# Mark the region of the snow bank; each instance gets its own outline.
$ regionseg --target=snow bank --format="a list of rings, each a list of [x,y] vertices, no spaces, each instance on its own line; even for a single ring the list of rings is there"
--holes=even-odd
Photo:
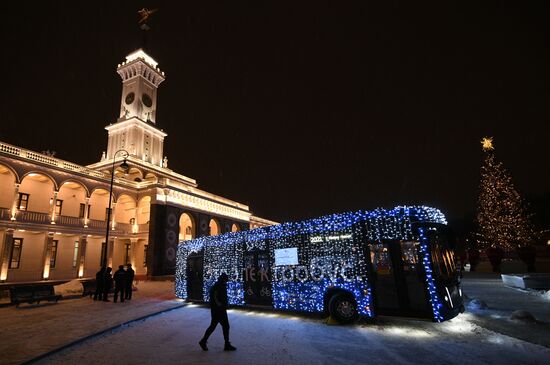
[[[478,310],[487,309],[488,307],[488,306],[485,301],[478,299],[474,298],[467,304],[467,308],[471,310]]]
[[[82,295],[83,293],[83,287],[82,283],[78,280],[74,279],[66,283],[58,285],[55,285],[54,288],[55,294],[64,296],[71,296]]]
[[[535,318],[530,312],[522,310],[517,310],[511,313],[510,319],[529,323],[536,322]]]

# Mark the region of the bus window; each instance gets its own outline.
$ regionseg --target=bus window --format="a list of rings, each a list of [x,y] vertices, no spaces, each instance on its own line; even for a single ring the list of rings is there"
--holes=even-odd
[[[391,275],[392,273],[391,262],[389,253],[387,245],[383,244],[371,244],[370,247],[371,257],[371,261],[373,266],[373,270],[379,275]]]
[[[416,265],[418,264],[418,256],[417,247],[418,243],[413,241],[401,241],[401,249],[403,265],[405,271],[408,271],[410,269],[414,270]]]
[[[389,242],[385,243],[376,243],[368,245],[370,253],[371,262],[373,270],[374,294],[376,306],[379,313],[383,313],[388,310],[393,311],[397,310],[399,307],[399,297],[393,269],[389,247]]]
[[[435,230],[430,230],[428,235],[431,242],[431,253],[434,272],[443,278],[451,278],[457,274],[453,251],[449,248],[447,237],[442,233]]]

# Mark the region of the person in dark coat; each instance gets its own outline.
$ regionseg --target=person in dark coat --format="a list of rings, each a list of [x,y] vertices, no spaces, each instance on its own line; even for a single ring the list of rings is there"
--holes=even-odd
[[[113,277],[115,283],[114,296],[114,303],[118,302],[117,301],[118,295],[120,292],[120,302],[124,302],[125,293],[125,289],[127,280],[126,279],[127,277],[126,272],[123,265],[119,265],[118,269],[115,273]]]
[[[215,329],[218,323],[221,324],[225,342],[224,351],[232,351],[236,350],[229,341],[229,331],[230,327],[228,322],[227,309],[228,302],[227,295],[227,285],[228,277],[226,273],[222,273],[219,277],[217,281],[212,287],[210,291],[211,322],[199,344],[204,351],[208,351],[207,344],[208,339]]]
[[[131,264],[127,264],[126,277],[125,298],[125,299],[130,300],[132,299],[132,284],[134,279],[135,273],[136,272],[132,269]]]
[[[103,293],[104,279],[104,275],[106,270],[106,266],[102,266],[100,270],[96,273],[96,288],[93,296],[93,300],[98,300],[98,296],[100,301],[101,300],[102,300]]]
[[[103,296],[102,300],[107,302],[108,301],[108,294],[111,289],[112,285],[112,274],[111,276],[112,269],[111,267],[107,267],[103,278]]]

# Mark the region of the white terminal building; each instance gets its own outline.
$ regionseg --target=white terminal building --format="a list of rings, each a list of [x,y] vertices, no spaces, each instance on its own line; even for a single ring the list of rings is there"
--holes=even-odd
[[[122,93],[119,119],[105,128],[108,132],[108,144],[100,162],[87,166],[83,166],[5,143],[0,141],[0,282],[23,282],[45,280],[66,280],[76,278],[93,277],[103,263],[111,267],[131,263],[138,277],[156,277],[174,274],[178,241],[199,237],[255,228],[277,223],[253,215],[248,206],[199,189],[196,180],[170,170],[163,152],[164,139],[168,135],[156,126],[157,88],[166,78],[154,59],[140,49],[127,56],[116,70],[122,79]],[[108,210],[111,173],[114,167],[110,215]],[[129,169],[125,171],[119,166],[126,159]],[[107,227],[109,227],[109,239],[106,243]]]

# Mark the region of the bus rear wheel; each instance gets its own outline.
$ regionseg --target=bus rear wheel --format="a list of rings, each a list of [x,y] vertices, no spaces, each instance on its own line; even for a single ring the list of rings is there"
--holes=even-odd
[[[356,303],[353,297],[350,294],[340,293],[335,295],[330,299],[329,304],[329,312],[332,318],[340,323],[345,324],[353,323],[357,320],[358,316]]]

